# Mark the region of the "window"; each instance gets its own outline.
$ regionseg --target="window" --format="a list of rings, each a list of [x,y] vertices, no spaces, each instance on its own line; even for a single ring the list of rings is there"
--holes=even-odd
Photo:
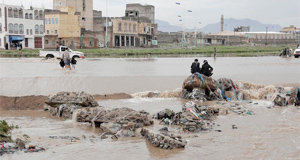
[[[0,32],[2,32],[2,24],[0,22]]]
[[[82,21],[85,21],[87,19],[84,17],[82,17]]]
[[[86,7],[85,6],[85,0],[83,0],[83,10],[84,12]]]
[[[39,20],[43,20],[44,19],[43,16],[43,11],[41,9],[39,12]]]
[[[49,18],[49,24],[51,24],[51,18]]]
[[[133,32],[136,32],[136,24],[133,24]]]
[[[151,27],[149,25],[148,29],[148,33],[152,32],[151,31]]]
[[[49,30],[47,30],[47,34],[49,34]]]
[[[122,29],[122,23],[119,23],[118,26],[118,31],[121,31]]]
[[[25,13],[25,19],[26,19],[30,18],[28,17],[28,13]]]
[[[0,17],[2,17],[2,11],[0,7]]]
[[[146,31],[146,27],[144,25],[144,34]]]
[[[124,31],[127,32],[127,23],[125,21],[124,27]]]
[[[13,12],[12,8],[8,8],[8,16],[9,18],[13,18]]]
[[[45,40],[45,44],[48,44],[48,40]]]
[[[14,34],[18,34],[18,27],[19,29],[18,25],[19,24],[14,24]]]
[[[14,18],[18,18],[19,15],[18,10],[17,8],[14,8]]]
[[[22,7],[19,11],[19,18],[22,18],[23,20],[23,12]]]
[[[24,34],[24,28],[23,24],[20,24],[19,27],[20,34]]]
[[[39,34],[39,25],[35,25],[35,34]]]
[[[57,30],[55,30],[55,34],[57,34]]]
[[[58,24],[58,18],[56,18],[56,24]]]
[[[129,23],[129,32],[132,32],[132,25],[133,24]]]
[[[55,24],[54,18],[52,18],[52,24]]]
[[[34,30],[30,29],[30,35],[33,35],[33,31]]]
[[[33,14],[31,12],[29,15],[29,19],[33,19]]]
[[[42,25],[40,25],[40,34],[44,34],[44,26]]]
[[[29,35],[29,29],[27,29],[26,34]]]
[[[34,19],[37,20],[38,20],[38,10],[35,10],[34,13]]]
[[[45,24],[49,23],[48,22],[47,18],[45,21]]]

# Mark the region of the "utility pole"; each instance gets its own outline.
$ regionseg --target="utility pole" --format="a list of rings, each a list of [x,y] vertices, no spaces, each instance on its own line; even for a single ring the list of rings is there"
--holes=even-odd
[[[196,33],[197,35],[196,31],[196,27],[195,26],[195,31],[194,36],[195,40],[194,41],[194,45],[195,49],[197,45],[196,42],[197,44],[196,36],[197,38]]]
[[[267,46],[267,42],[268,38],[267,36],[268,30],[268,26],[266,26],[266,44]]]
[[[105,42],[105,46],[107,50],[107,39],[108,41],[107,32],[108,28],[107,27],[108,26],[107,23],[107,0],[106,0],[106,29]]]

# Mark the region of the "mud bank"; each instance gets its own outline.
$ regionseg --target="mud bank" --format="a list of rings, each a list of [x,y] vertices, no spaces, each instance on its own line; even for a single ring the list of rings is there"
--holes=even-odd
[[[48,98],[48,96],[40,95],[32,95],[30,96],[11,96],[13,97],[7,96],[0,96],[0,110],[39,110],[44,109],[45,105],[46,106],[45,102]],[[102,100],[117,99],[128,99],[132,98],[132,96],[128,94],[124,93],[114,93],[116,94],[94,95],[96,101]]]

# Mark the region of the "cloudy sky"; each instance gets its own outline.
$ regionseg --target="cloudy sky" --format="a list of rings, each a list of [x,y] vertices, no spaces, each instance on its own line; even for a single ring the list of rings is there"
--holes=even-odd
[[[278,24],[283,27],[285,26],[294,25],[300,28],[300,0],[107,0],[108,7],[107,16],[118,17],[124,15],[127,3],[137,3],[154,5],[156,10],[155,17],[157,19],[166,21],[173,25],[180,25],[178,15],[181,15],[187,28],[202,27],[211,23],[215,23],[220,21],[221,14],[224,14],[224,19],[228,18],[243,19],[247,18],[260,21],[261,23],[268,24]],[[7,0],[2,0],[7,4],[18,5],[23,4],[27,9],[31,4],[35,7],[42,7],[43,5],[47,8],[52,8],[53,5],[52,0],[15,0],[11,1]],[[103,16],[106,16],[106,0],[94,0],[94,10],[103,10]],[[182,4],[180,5],[176,5],[176,1]],[[192,10],[192,12],[187,12],[187,10]],[[201,22],[201,25],[198,23]]]

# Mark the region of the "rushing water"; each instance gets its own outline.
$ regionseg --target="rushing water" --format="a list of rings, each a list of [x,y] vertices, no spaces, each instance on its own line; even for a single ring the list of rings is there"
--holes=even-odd
[[[214,129],[210,132],[192,134],[182,133],[183,138],[190,141],[185,149],[164,150],[153,147],[149,142],[140,137],[137,131],[137,137],[119,140],[106,139],[101,141],[96,137],[102,132],[98,129],[93,129],[88,126],[77,124],[70,120],[65,121],[51,117],[48,113],[41,111],[0,111],[0,119],[4,119],[13,124],[22,126],[21,128],[13,130],[14,138],[27,134],[31,137],[32,143],[47,148],[46,152],[26,154],[20,152],[12,155],[7,155],[0,158],[9,159],[31,159],[35,160],[46,159],[125,159],[187,159],[191,160],[198,159],[300,159],[300,110],[292,106],[268,109],[271,102],[259,102],[260,105],[242,103],[254,111],[255,115],[240,116],[232,113],[226,116],[220,116],[216,119]],[[164,91],[180,88],[184,79],[190,74],[190,66],[195,58],[164,58],[142,59],[104,59],[91,59],[79,60],[75,70],[65,70],[60,68],[57,60],[27,59],[0,59],[0,95],[14,96],[55,94],[60,91],[84,91],[91,94],[132,93],[154,90]],[[213,79],[224,77],[253,83],[268,84],[279,84],[284,85],[295,84],[300,85],[300,60],[293,58],[265,57],[242,58],[234,57],[219,57],[215,62],[212,58],[198,58],[200,62],[207,59],[214,69]],[[141,98],[137,96],[131,99],[105,100],[99,101],[99,105],[110,108],[128,107],[137,110],[145,110],[152,114],[167,108],[180,112],[182,105],[187,101],[176,98]],[[52,139],[48,136],[73,136],[80,137],[82,141],[74,143],[67,139]],[[157,124],[149,128],[157,131],[161,126]],[[215,105],[217,102],[207,102],[200,104]],[[238,129],[233,130],[231,125],[236,125]],[[177,130],[170,126],[169,130]],[[83,139],[82,135],[86,135],[87,139]],[[223,132],[217,132],[213,130],[220,130]],[[93,134],[96,138],[91,137]]]

